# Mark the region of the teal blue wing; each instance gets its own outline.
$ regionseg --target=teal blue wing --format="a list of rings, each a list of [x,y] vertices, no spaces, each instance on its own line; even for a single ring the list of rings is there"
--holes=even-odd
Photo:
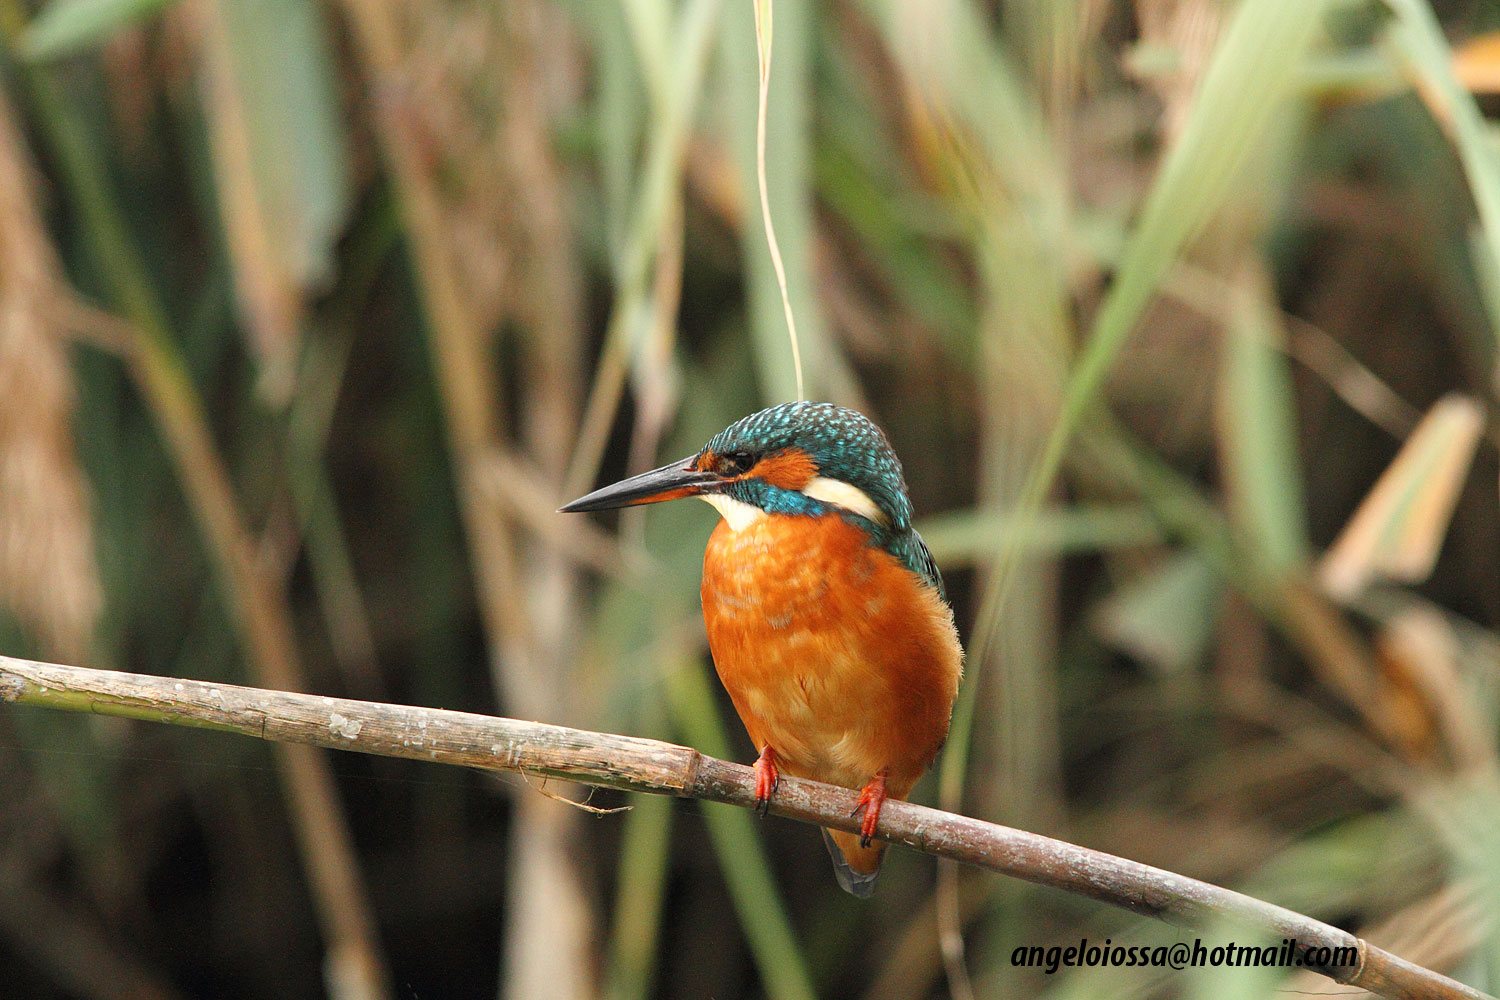
[[[943,582],[936,563],[921,536],[914,529],[904,533],[894,541],[890,548],[891,553],[896,556],[910,569],[922,577],[937,590],[938,594],[946,601],[946,594]]]

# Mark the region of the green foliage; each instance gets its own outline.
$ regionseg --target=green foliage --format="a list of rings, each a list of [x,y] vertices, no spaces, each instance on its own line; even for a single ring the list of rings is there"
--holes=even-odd
[[[42,13],[31,22],[21,42],[21,51],[26,57],[37,60],[49,60],[72,54],[97,44],[116,31],[141,23],[158,14],[174,0],[51,0]]]

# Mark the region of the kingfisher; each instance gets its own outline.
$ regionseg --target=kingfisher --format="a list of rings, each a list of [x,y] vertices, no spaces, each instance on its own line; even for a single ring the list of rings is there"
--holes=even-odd
[[[882,430],[859,412],[828,403],[792,402],[762,410],[729,425],[692,456],[595,491],[561,508],[562,512],[594,511],[697,496],[721,514],[704,555],[701,595],[708,640],[716,670],[759,754],[753,766],[756,803],[765,812],[782,773],[859,790],[854,814],[862,813],[860,834],[823,830],[840,887],[860,898],[872,894],[885,846],[873,841],[885,799],[905,799],[945,742],[962,669],[963,654],[938,568],[912,523],[912,510],[901,465]]]

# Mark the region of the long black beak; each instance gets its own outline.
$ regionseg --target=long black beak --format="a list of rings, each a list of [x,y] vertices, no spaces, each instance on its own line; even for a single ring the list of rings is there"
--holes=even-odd
[[[701,494],[724,480],[717,474],[696,470],[692,456],[600,489],[559,508],[559,512],[586,512],[652,503]]]

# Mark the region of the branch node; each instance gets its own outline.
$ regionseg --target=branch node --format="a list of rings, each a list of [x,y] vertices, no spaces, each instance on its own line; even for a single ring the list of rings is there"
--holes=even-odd
[[[691,754],[685,768],[685,772],[678,797],[689,798],[698,797],[698,781],[703,755],[700,751],[690,747]]]

